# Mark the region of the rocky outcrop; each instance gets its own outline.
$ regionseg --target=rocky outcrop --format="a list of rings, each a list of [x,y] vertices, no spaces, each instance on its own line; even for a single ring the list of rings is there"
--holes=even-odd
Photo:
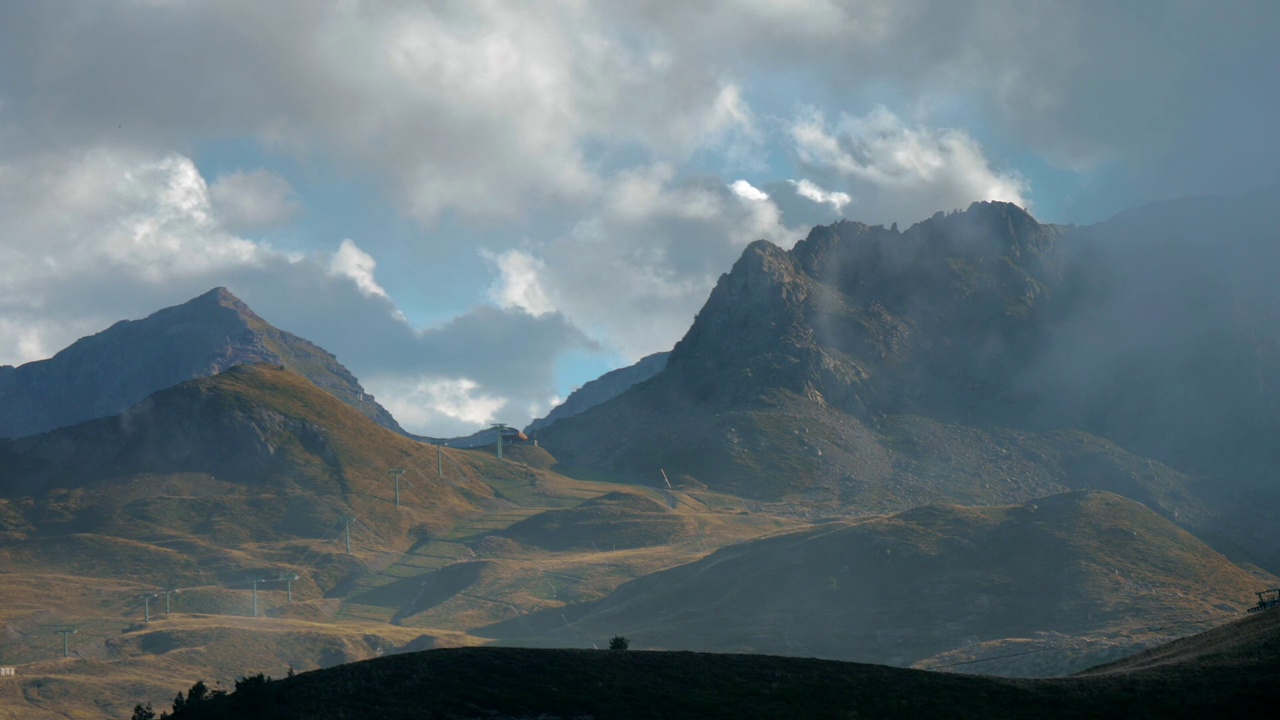
[[[217,288],[184,304],[163,309],[142,320],[122,321],[99,333],[81,339],[49,359],[14,367],[0,366],[0,437],[19,437],[121,412],[154,392],[194,378],[212,376],[237,365],[259,363],[277,364],[301,375],[384,427],[400,432],[400,427],[332,354],[302,338],[271,326],[225,288]]]

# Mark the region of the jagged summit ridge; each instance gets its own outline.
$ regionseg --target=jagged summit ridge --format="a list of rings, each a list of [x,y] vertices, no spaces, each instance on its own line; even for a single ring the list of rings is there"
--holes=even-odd
[[[1037,350],[1036,313],[1062,275],[1059,242],[1060,228],[1040,224],[1019,207],[1006,203],[976,203],[964,212],[936,215],[903,231],[847,221],[815,229],[789,252],[763,240],[750,244],[729,273],[723,275],[685,338],[676,346],[669,364],[699,398],[749,402],[764,389],[779,388],[817,398],[853,412],[897,412],[926,403],[945,407],[974,400],[954,377],[968,375],[969,385],[982,385]],[[978,357],[961,349],[974,343],[988,348]],[[900,392],[904,384],[913,386],[910,393]]]
[[[0,369],[0,437],[15,437],[33,434],[91,419],[119,413],[156,391],[195,378],[214,375],[236,365],[262,362],[286,366],[387,428],[401,431],[393,417],[363,390],[356,378],[331,354],[307,340],[271,326],[225,287],[217,287],[187,302],[160,310],[141,320],[123,320],[98,333],[78,340],[49,359]]]
[[[1280,534],[1259,510],[1279,496],[1270,471],[1280,459],[1276,405],[1280,403],[1280,290],[1262,269],[1280,261],[1271,224],[1273,196],[1244,197],[1155,208],[1087,227],[1046,224],[1008,203],[975,203],[964,211],[935,215],[902,231],[849,221],[816,228],[789,252],[764,241],[752,243],[719,282],[660,374],[614,399],[550,427],[540,441],[570,472],[607,473],[645,483],[661,482],[661,474],[761,498],[806,498],[880,512],[927,502],[1017,502],[1067,488],[1108,488],[1147,503],[1192,528],[1191,505],[1218,515],[1211,530],[1260,564],[1280,568]],[[1273,547],[1245,537],[1273,539]]]

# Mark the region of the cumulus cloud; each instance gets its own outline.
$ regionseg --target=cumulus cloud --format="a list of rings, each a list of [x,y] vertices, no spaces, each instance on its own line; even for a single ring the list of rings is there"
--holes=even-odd
[[[753,186],[747,181],[743,179],[739,179],[729,184],[729,188],[738,196],[748,200],[761,201],[769,200],[769,195],[761,190]]]
[[[807,179],[794,180],[790,179],[786,181],[794,188],[797,195],[820,205],[829,205],[836,214],[842,213],[844,209],[854,199],[848,193],[837,191],[827,191]]]
[[[601,142],[631,144],[658,158],[682,158],[697,147],[751,133],[751,116],[735,83],[708,71],[690,72],[657,41],[616,25],[609,7],[567,2],[528,6],[489,2],[451,4],[314,2],[263,3],[229,0],[216,3],[179,3],[156,9],[139,4],[9,4],[0,9],[0,89],[21,96],[12,114],[24,145],[39,147],[70,141],[84,146],[110,141],[155,148],[190,142],[192,137],[254,137],[274,149],[304,157],[318,155],[373,178],[409,213],[428,221],[449,210],[477,218],[518,213],[534,203],[591,199],[600,177],[587,152]],[[240,207],[241,214],[256,215],[260,209]]]
[[[388,298],[386,291],[378,284],[374,277],[376,262],[373,257],[363,251],[350,239],[344,239],[332,257],[329,264],[329,272],[334,275],[347,278],[354,282],[364,295]]]
[[[820,112],[811,110],[798,116],[789,129],[799,161],[815,172],[821,172],[848,184],[858,199],[854,205],[858,219],[873,222],[915,221],[937,210],[964,207],[976,200],[1001,200],[1027,207],[1028,182],[1017,172],[993,169],[980,144],[961,129],[909,125],[881,105],[862,117],[842,114],[837,122],[829,124]],[[831,202],[835,199],[811,182],[796,186],[798,194],[820,202]],[[839,193],[844,203],[854,202],[848,194]]]
[[[219,177],[209,186],[209,196],[214,209],[223,225],[232,232],[253,231],[276,226],[292,218],[300,207],[294,188],[283,178],[263,168],[251,172],[237,171]]]
[[[545,270],[545,262],[525,250],[515,249],[498,254],[482,248],[482,256],[498,269],[499,276],[490,288],[487,296],[498,306],[505,309],[519,309],[539,318],[555,309],[540,279]]]
[[[213,209],[210,189],[191,160],[181,155],[98,149],[77,154],[42,155],[0,162],[0,265],[0,363],[17,364],[43,358],[83,336],[101,330],[120,319],[140,317],[224,284],[273,324],[307,338],[336,354],[374,394],[407,413],[406,427],[416,432],[442,434],[469,430],[506,404],[546,412],[545,400],[554,394],[554,363],[563,351],[594,346],[560,315],[549,311],[535,317],[520,307],[479,306],[449,322],[430,328],[412,328],[374,276],[376,259],[348,239],[335,252],[291,256],[229,232]]]
[[[36,336],[28,336],[27,347],[58,347],[70,340],[60,333],[85,326],[89,319],[50,318],[47,326],[32,320],[41,311],[60,307],[68,297],[81,298],[100,289],[107,274],[113,274],[125,295],[195,277],[208,276],[231,268],[259,266],[271,256],[270,249],[225,231],[212,216],[206,183],[192,162],[184,156],[99,148],[88,152],[47,154],[0,161],[0,259],[0,308],[11,325],[20,324]],[[84,305],[97,320],[106,319],[94,311],[95,303]]]
[[[1123,168],[1126,184],[1111,202],[1127,204],[1163,194],[1232,189],[1273,177],[1280,160],[1280,96],[1269,91],[1267,70],[1280,62],[1268,3],[1235,3],[1205,14],[1202,2],[1170,0],[1158,16],[1117,3],[937,3],[924,0],[631,2],[517,4],[378,2],[71,3],[0,3],[0,348],[12,362],[60,347],[77,336],[224,283],[273,314],[269,320],[322,342],[362,375],[478,383],[469,396],[544,404],[556,353],[593,343],[632,358],[672,345],[743,245],[762,236],[788,247],[811,224],[844,215],[870,222],[910,221],[981,198],[1028,202],[1029,185],[1005,163],[1025,156],[1087,177],[1097,167]],[[245,236],[291,218],[303,201],[284,178],[265,169],[223,174],[208,187],[188,155],[224,141],[258,149],[252,164],[331,171],[417,224],[431,240],[394,247],[396,262],[374,265],[388,247],[373,219],[356,217],[335,255],[332,237],[299,238],[310,251],[291,258]],[[429,264],[487,304],[443,326],[417,331],[395,315],[396,281]],[[484,353],[458,357],[446,342],[480,342]],[[490,248],[488,277],[475,252]]]
[[[505,399],[486,395],[478,383],[468,378],[412,377],[374,377],[371,381],[382,389],[381,402],[405,427],[433,428],[438,436],[463,435],[492,422],[509,402]],[[525,422],[524,417],[511,422]]]

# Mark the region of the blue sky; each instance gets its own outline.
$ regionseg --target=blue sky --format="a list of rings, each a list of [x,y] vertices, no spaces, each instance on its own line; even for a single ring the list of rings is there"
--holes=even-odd
[[[580,3],[122,0],[96,3],[51,1],[0,5],[0,364],[37,360],[121,318],[139,317],[223,284],[274,323],[333,351],[410,430],[433,435],[462,434],[493,420],[522,425],[582,382],[678,341],[714,283],[749,242],[762,237],[788,247],[817,224],[842,218],[903,225],[979,200],[998,199],[1025,205],[1042,221],[1090,223],[1132,206],[1183,195],[1238,192],[1276,182],[1280,148],[1278,87],[1280,7],[1270,2],[951,2],[912,0]]]

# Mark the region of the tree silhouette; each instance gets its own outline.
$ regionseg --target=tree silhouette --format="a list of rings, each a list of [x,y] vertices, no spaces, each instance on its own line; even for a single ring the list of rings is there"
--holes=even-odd
[[[609,647],[610,650],[626,650],[629,646],[629,640],[622,636],[615,636],[610,640]]]

